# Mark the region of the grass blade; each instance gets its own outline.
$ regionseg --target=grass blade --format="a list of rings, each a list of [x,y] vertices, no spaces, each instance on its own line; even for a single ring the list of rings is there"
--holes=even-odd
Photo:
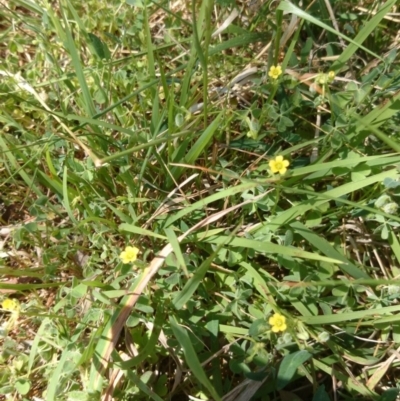
[[[171,316],[169,320],[170,324],[175,336],[183,350],[185,357],[186,362],[194,376],[208,391],[211,395],[214,401],[220,401],[221,397],[219,396],[209,380],[201,365],[196,352],[193,346],[189,336],[186,330],[180,325],[178,323],[175,317]]]

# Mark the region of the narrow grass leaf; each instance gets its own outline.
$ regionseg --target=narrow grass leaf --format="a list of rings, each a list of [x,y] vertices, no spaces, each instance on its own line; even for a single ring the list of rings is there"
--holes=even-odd
[[[394,254],[396,258],[398,263],[400,264],[400,245],[397,237],[395,233],[391,228],[389,231],[389,236],[388,241]]]
[[[130,369],[126,369],[128,370],[124,370],[124,372],[126,376],[129,380],[131,382],[140,389],[140,391],[144,393],[148,398],[146,399],[150,400],[151,399],[155,401],[165,401],[157,394],[145,383]],[[120,364],[124,363],[117,351],[113,351],[113,356],[114,360],[119,362]]]
[[[153,355],[155,347],[157,346],[158,339],[163,325],[165,322],[165,315],[161,307],[157,308],[152,330],[151,331],[150,337],[145,346],[141,348],[138,355],[129,360],[116,363],[116,366],[122,369],[130,369],[137,365],[141,363],[147,358],[151,357]]]
[[[74,351],[74,346],[70,343],[65,347],[49,380],[46,395],[46,401],[58,401],[59,397],[58,392],[63,387],[63,383],[68,379],[68,375],[64,371],[65,365],[67,362],[72,363],[73,359],[72,354]],[[72,375],[72,371],[70,368],[69,370]]]
[[[192,344],[189,336],[187,332],[183,327],[179,325],[175,317],[171,316],[169,320],[173,332],[175,336],[183,350],[186,362],[190,369],[193,375],[208,391],[211,395],[214,401],[220,401],[221,399],[212,385],[204,371],[198,358],[197,352],[195,350]]]
[[[15,284],[1,283],[0,281],[0,290],[6,290],[3,292],[12,291],[10,290],[17,291],[22,291],[37,290],[45,288],[59,287],[63,286],[63,283],[57,283],[52,282],[48,283],[32,284]]]
[[[246,262],[241,262],[240,264],[254,280],[254,286],[265,301],[269,301],[267,295],[269,295],[269,291],[268,286],[266,282],[260,274],[250,263]],[[271,275],[266,271],[264,271],[264,274],[266,274],[271,282],[275,282],[278,281],[276,278]]]
[[[378,395],[359,382],[351,378],[349,378],[347,374],[342,373],[341,369],[335,369],[335,365],[329,364],[329,365],[316,358],[313,358],[313,365],[317,368],[331,376],[336,378],[341,381],[346,383],[348,387],[356,392],[356,393],[368,398],[365,399],[378,399]]]
[[[167,228],[171,225],[176,221],[180,220],[181,218],[197,210],[203,209],[206,205],[221,199],[227,198],[250,189],[258,185],[259,184],[255,183],[246,183],[231,187],[211,195],[186,207],[175,214],[167,218],[165,225]]]
[[[233,246],[253,249],[261,253],[283,255],[300,258],[322,261],[332,263],[343,263],[341,260],[322,256],[311,252],[303,251],[302,249],[280,245],[267,241],[262,241],[252,240],[240,237],[232,237],[220,235],[218,237],[205,239],[205,242],[217,244],[222,244],[228,242],[229,246]]]
[[[2,152],[7,158],[14,171],[18,172],[18,173],[26,184],[28,188],[32,189],[36,194],[40,197],[44,196],[40,189],[37,186],[35,182],[20,166],[15,156],[16,152],[9,148],[7,144],[2,135],[0,135],[0,147],[2,150]]]
[[[174,231],[171,227],[168,227],[164,229],[164,230],[171,245],[173,249],[173,251],[176,257],[179,264],[179,267],[182,268],[182,269],[185,274],[187,278],[188,276],[188,272],[187,268],[186,263],[183,256],[179,242]]]
[[[119,230],[121,231],[125,231],[140,235],[141,236],[145,236],[157,238],[164,240],[167,240],[167,237],[163,235],[155,233],[152,231],[139,227],[135,226],[132,224],[123,223],[119,225]]]
[[[387,177],[392,178],[398,177],[398,171],[395,169],[391,169],[359,181],[347,183],[333,189],[329,190],[324,193],[324,199],[318,199],[318,194],[315,194],[315,199],[309,199],[291,208],[286,210],[272,220],[267,225],[273,232],[283,225],[288,223],[307,212],[308,210],[317,208],[319,206],[329,201],[331,197],[336,199],[348,194],[382,181]]]
[[[145,6],[143,9],[143,21],[145,38],[146,42],[147,56],[147,62],[149,77],[151,79],[155,78],[156,74],[155,60],[153,50],[154,47],[152,41],[152,35],[149,24],[148,14],[147,12],[148,8]],[[156,93],[155,87],[152,87],[153,98]]]
[[[215,132],[219,126],[223,113],[219,113],[215,119],[211,123],[203,132],[197,140],[187,153],[185,157],[185,163],[190,164],[194,164],[201,153],[206,150]],[[182,167],[174,167],[171,169],[171,173],[176,181],[177,181],[185,169]],[[167,182],[167,187],[171,186],[173,183],[170,177],[168,177]]]
[[[225,245],[224,241],[216,247],[212,253],[199,267],[194,274],[186,284],[182,290],[176,296],[173,301],[173,303],[176,309],[180,309],[187,303],[194,293],[205,276],[211,264],[215,259],[221,249]],[[230,237],[236,234],[240,227],[240,223],[231,233],[226,242],[228,242]]]
[[[267,42],[267,36],[263,33],[258,33],[250,32],[238,36],[220,43],[214,46],[210,47],[209,52],[209,56],[212,56],[221,52],[235,47],[241,47],[258,42]]]
[[[311,180],[322,177],[326,177],[333,174],[332,168],[333,169],[340,167],[346,167],[350,169],[362,164],[364,164],[369,167],[381,167],[394,165],[400,162],[400,156],[392,154],[392,155],[387,154],[385,155],[381,155],[352,158],[348,158],[340,160],[335,160],[331,162],[313,164],[308,166],[297,168],[291,171],[291,177],[302,176],[304,179]],[[306,175],[314,173],[316,175]]]
[[[333,64],[331,68],[336,71],[338,69],[342,68],[351,57],[353,56],[360,46],[371,34],[381,22],[386,15],[391,12],[392,7],[396,4],[397,0],[389,0],[384,4],[377,10],[369,21],[362,25],[360,30],[354,39],[354,42],[350,43],[344,50],[339,57]]]
[[[84,103],[86,113],[90,116],[94,116],[96,112],[95,106],[88,87],[86,81],[83,69],[81,62],[71,31],[69,27],[68,19],[66,18],[65,13],[63,6],[59,7],[64,24],[64,32],[66,39],[65,44],[69,53],[71,57],[72,64],[74,69],[82,92]],[[75,11],[70,2],[67,2],[68,6],[73,13]],[[74,16],[77,17],[76,11]],[[78,19],[79,22],[79,16]]]
[[[400,311],[400,305],[396,305],[394,306],[390,306],[377,309],[372,309],[334,314],[328,315],[311,316],[299,317],[299,321],[300,320],[307,324],[312,325],[317,325],[334,324],[352,321],[355,320],[371,320],[371,323],[375,323],[378,319],[379,316],[384,316],[385,314],[389,314]],[[390,318],[398,318],[398,316],[391,316]]]
[[[66,210],[71,220],[74,224],[78,223],[71,209],[70,204],[68,190],[68,173],[67,168],[68,167],[64,166],[63,183],[63,203]]]
[[[225,243],[221,243],[216,249],[196,270],[192,277],[188,281],[185,285],[183,289],[177,293],[173,300],[173,304],[176,309],[182,309],[187,302],[191,299],[194,293],[197,289],[199,285],[203,280],[211,264],[224,244]]]
[[[344,272],[357,279],[369,278],[369,275],[365,272],[361,270],[358,266],[354,264],[350,261],[342,254],[338,251],[326,240],[318,234],[310,230],[300,222],[296,221],[290,225],[294,230],[296,232],[309,242],[310,245],[316,248],[327,256],[335,259],[340,260],[343,262],[340,266],[340,269]]]
[[[400,150],[400,144],[377,128],[379,128],[383,124],[393,118],[400,110],[400,90],[390,98],[386,100],[379,106],[375,108],[365,116],[359,116],[355,115],[353,116],[357,121],[356,133],[361,133],[361,135],[366,136],[372,133],[398,153]]]
[[[395,354],[392,354],[388,359],[381,364],[380,364],[372,375],[368,380],[367,383],[367,387],[372,390],[374,390],[377,385],[378,385],[382,378],[382,377],[388,373],[388,369],[392,366],[393,362],[399,357]]]
[[[45,318],[40,325],[40,326],[37,331],[34,339],[31,346],[29,354],[28,366],[27,367],[28,376],[30,375],[32,367],[33,367],[35,360],[36,356],[38,355],[39,349],[39,344],[42,339],[43,334],[48,330],[51,321],[49,318]]]
[[[367,48],[363,46],[355,40],[352,39],[337,31],[333,28],[327,25],[316,18],[310,15],[293,4],[286,0],[279,3],[278,9],[297,15],[297,16],[314,24],[336,35],[341,37],[355,46],[363,50],[377,59],[382,60],[380,56],[374,53]]]
[[[99,330],[100,332],[92,359],[88,384],[89,392],[93,393],[101,390],[103,379],[103,374],[109,362],[109,358],[112,352],[113,345],[116,344],[118,338],[122,327],[117,327],[115,326],[123,310],[126,306],[130,299],[129,294],[123,298],[111,317]],[[140,275],[132,284],[129,289],[130,292],[134,290],[141,279]],[[116,337],[116,333],[118,333],[118,337]]]

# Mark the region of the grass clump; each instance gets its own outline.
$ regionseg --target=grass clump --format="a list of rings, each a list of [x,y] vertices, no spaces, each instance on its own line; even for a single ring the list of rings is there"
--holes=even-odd
[[[399,343],[400,251],[398,236],[400,101],[396,1],[390,0],[383,4],[348,2],[307,2],[300,7],[288,2],[177,1],[90,1],[0,0],[0,78],[1,276],[1,322],[0,395],[6,400],[253,400],[395,400],[398,396]]]

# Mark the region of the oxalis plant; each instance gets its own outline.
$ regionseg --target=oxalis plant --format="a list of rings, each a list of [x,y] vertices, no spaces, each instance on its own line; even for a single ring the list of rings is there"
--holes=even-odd
[[[398,2],[322,1],[318,2],[202,0],[169,2],[162,0],[92,1],[0,0],[0,261],[0,339],[0,399],[62,401],[159,400],[301,400],[323,401],[353,400],[394,401],[398,399],[400,281],[399,206],[399,119]]]

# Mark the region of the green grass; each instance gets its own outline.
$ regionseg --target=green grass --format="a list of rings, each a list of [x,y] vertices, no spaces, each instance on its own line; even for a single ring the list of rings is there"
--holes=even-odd
[[[302,7],[288,2],[212,0],[169,2],[163,0],[93,1],[0,0],[0,275],[1,326],[0,399],[62,401],[105,400],[313,400],[360,400],[389,401],[399,399],[400,295],[399,191],[400,185],[400,68],[398,60],[398,2],[303,2]],[[124,265],[119,256],[127,245],[139,248],[139,259]],[[270,164],[278,155],[291,162],[285,174],[273,174]],[[277,332],[271,317],[278,314],[287,322],[284,330]],[[283,72],[276,80],[268,75],[270,67],[280,65]]]

